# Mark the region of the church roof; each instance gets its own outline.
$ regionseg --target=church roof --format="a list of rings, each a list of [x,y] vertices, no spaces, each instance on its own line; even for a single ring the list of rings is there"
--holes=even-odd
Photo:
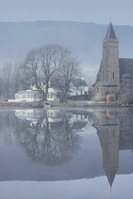
[[[111,188],[117,171],[117,169],[115,169],[110,171],[109,170],[105,170],[106,172],[106,176],[107,174],[108,181],[110,185]]]
[[[128,78],[132,77],[131,78],[133,77],[133,59],[127,58],[120,58],[119,60],[120,74],[120,78],[124,78],[125,77],[126,78],[128,74]]]
[[[111,21],[108,28],[105,38],[106,39],[117,39],[117,37],[116,37]]]

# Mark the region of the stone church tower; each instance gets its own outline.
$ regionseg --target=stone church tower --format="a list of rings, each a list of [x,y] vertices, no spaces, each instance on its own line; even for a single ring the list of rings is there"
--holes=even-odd
[[[93,93],[93,100],[96,101],[106,101],[106,97],[108,96],[110,101],[117,102],[118,98],[119,88],[120,77],[119,66],[119,41],[117,38],[112,25],[110,22],[104,41],[103,39],[103,48],[102,59],[99,71],[97,76],[97,80],[93,87],[94,92]]]

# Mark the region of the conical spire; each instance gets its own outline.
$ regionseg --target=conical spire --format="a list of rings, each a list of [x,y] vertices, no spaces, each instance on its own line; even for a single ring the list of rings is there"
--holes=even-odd
[[[108,181],[110,185],[111,188],[117,171],[117,169],[115,169],[110,171],[109,170],[105,170],[106,172],[106,176],[107,174]]]
[[[105,38],[106,39],[117,39],[115,34],[111,21],[108,28]]]

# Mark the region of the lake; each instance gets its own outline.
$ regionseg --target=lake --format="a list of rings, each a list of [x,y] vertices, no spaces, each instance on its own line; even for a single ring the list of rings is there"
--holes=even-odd
[[[133,190],[132,186],[133,182],[133,109],[125,108],[74,108],[70,109],[58,108],[51,108],[47,109],[18,109],[14,110],[0,109],[0,199],[7,199],[11,198],[18,199],[68,199],[123,199],[132,199],[133,195]]]

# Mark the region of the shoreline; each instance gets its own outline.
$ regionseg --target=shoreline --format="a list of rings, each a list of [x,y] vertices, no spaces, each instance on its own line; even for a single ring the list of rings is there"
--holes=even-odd
[[[85,101],[81,102],[83,101],[68,102],[60,103],[52,103],[54,102],[47,104],[43,105],[36,102],[28,103],[30,102],[12,102],[4,101],[0,101],[0,108],[5,108],[3,107],[8,108],[43,108],[60,107],[64,108],[67,107],[76,107],[74,108],[80,107],[78,108],[83,107],[90,108],[94,107],[109,108],[113,107],[112,108],[118,107],[116,108],[125,108],[123,107],[129,108],[133,108],[133,104],[129,105],[123,105],[115,103],[109,103],[108,105],[104,102],[99,102]]]

